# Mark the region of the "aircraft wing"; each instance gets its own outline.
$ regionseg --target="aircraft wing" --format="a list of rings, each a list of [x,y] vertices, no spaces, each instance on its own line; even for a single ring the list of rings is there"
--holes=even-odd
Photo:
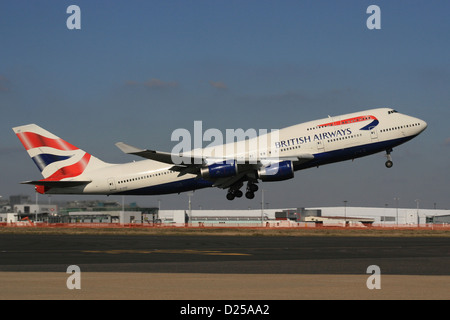
[[[226,161],[227,159],[219,158],[221,159],[207,159],[202,157],[192,156],[188,156],[178,155],[170,153],[153,150],[141,149],[121,142],[116,143],[116,145],[120,150],[127,154],[132,154],[160,162],[177,165],[188,166],[193,165],[197,167],[208,163],[212,163],[215,161]],[[308,153],[304,153],[298,155],[286,157],[266,158],[258,160],[261,164],[267,163],[271,163],[281,161],[285,161],[290,160],[290,161],[303,163],[314,159],[313,155]],[[243,161],[247,165],[252,162],[248,161]]]
[[[183,156],[170,153],[157,151],[153,150],[142,149],[126,144],[122,142],[115,143],[120,150],[127,154],[131,154],[139,156],[148,159],[164,163],[177,165],[180,164],[196,164],[200,165],[203,164],[203,158],[199,157],[189,156]]]
[[[313,155],[309,153],[303,153],[294,156],[270,158],[266,158],[259,160],[264,166],[267,161],[267,165],[268,164],[281,161],[292,161],[298,163],[304,163],[310,161],[314,159],[314,155]]]
[[[128,145],[122,142],[116,143],[116,145],[120,150],[127,154],[133,154],[148,159],[164,163],[173,165],[170,170],[179,172],[178,176],[182,176],[186,174],[192,174],[201,177],[201,171],[206,167],[215,163],[223,162],[227,160],[226,158],[202,158],[204,157],[178,155],[170,153],[151,150],[142,149]],[[237,185],[242,184],[243,181],[250,180],[258,180],[256,172],[259,168],[283,161],[291,161],[297,164],[304,163],[313,160],[314,156],[308,153],[302,153],[294,156],[246,160],[237,163],[238,169],[236,174],[228,177],[216,178],[205,178],[214,182],[213,186],[224,189]]]

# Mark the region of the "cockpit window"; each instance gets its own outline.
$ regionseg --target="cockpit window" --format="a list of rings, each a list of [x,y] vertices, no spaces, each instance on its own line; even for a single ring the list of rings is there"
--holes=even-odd
[[[391,110],[387,112],[389,113],[387,114],[397,113],[399,112],[395,110]]]

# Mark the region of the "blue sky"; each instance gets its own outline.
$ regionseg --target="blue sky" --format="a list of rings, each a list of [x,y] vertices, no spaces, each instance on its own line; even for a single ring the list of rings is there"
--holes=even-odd
[[[394,205],[393,197],[400,197],[400,206],[413,207],[417,198],[423,207],[450,208],[450,131],[446,121],[450,115],[450,21],[448,17],[450,3],[446,1],[232,1],[4,1],[0,1],[0,106],[3,114],[0,120],[0,162],[1,166],[0,195],[7,196],[18,193],[33,194],[32,187],[20,185],[20,181],[39,178],[39,173],[11,130],[16,125],[36,123],[107,162],[124,162],[138,159],[121,153],[113,144],[118,141],[169,152],[176,143],[170,141],[171,133],[178,128],[193,129],[194,120],[203,120],[203,128],[243,128],[268,129],[279,128],[323,117],[389,105],[404,113],[418,117],[428,122],[429,128],[416,139],[393,150],[394,168],[385,169],[383,154],[348,162],[297,172],[295,180],[263,184],[266,202],[272,207],[339,205],[346,199],[349,205],[372,206]],[[196,190],[193,200],[194,207],[213,208],[260,208],[260,198],[226,201],[224,189]],[[187,206],[187,194],[178,195],[128,198],[143,205],[155,205],[160,198],[165,208],[182,208]],[[377,4],[381,10],[381,30],[370,30],[366,28],[367,6]],[[68,30],[66,9],[73,3],[81,8],[81,30]]]

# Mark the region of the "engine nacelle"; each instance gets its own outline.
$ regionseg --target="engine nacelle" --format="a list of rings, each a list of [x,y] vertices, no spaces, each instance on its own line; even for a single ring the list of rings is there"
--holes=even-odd
[[[294,176],[294,170],[292,161],[282,161],[278,163],[274,163],[270,165],[265,167],[261,167],[258,171],[258,178],[264,181],[281,181],[293,178]]]
[[[234,159],[233,161],[226,161],[212,164],[207,167],[203,168],[201,168],[200,172],[202,177],[205,178],[213,178],[211,179],[220,178],[224,178],[233,176],[238,174],[238,167],[237,163]]]

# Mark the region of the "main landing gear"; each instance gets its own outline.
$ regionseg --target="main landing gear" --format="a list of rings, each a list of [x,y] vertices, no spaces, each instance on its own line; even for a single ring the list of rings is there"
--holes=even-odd
[[[230,187],[226,196],[227,199],[231,201],[235,199],[236,197],[239,198],[243,196],[243,192],[239,189],[244,185],[242,183],[238,184],[238,185]],[[255,195],[254,193],[258,190],[258,186],[252,182],[248,182],[247,187],[247,189],[245,195],[247,199],[253,199]]]
[[[243,192],[239,189],[243,186],[243,183],[241,182],[230,187],[226,196],[229,201],[234,200],[236,196],[237,197],[239,198],[243,196]]]
[[[248,182],[247,189],[246,194],[245,194],[247,199],[253,199],[255,195],[253,194],[258,190],[258,186],[256,184]]]
[[[235,199],[235,197],[239,197],[238,198],[242,197],[243,194],[241,190],[234,190],[231,188],[230,188],[226,196],[227,199],[230,200],[230,201]]]
[[[387,161],[386,160],[385,165],[387,168],[391,168],[393,166],[393,162],[391,156],[392,155],[390,155],[393,150],[392,149],[388,149],[387,151],[386,149],[386,153]]]

